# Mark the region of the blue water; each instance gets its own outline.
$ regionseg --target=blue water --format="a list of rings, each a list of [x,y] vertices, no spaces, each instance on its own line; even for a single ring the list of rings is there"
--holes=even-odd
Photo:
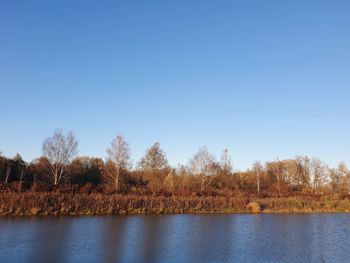
[[[197,215],[127,216],[71,217],[0,218],[0,262],[143,262],[155,263],[160,262],[271,262],[350,262],[350,214],[258,214],[254,215],[244,214],[216,214],[214,215]]]

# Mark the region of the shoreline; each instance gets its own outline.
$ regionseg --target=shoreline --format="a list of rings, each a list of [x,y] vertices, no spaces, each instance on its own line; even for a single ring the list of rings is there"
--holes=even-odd
[[[269,198],[261,198],[234,196],[153,196],[110,194],[75,194],[71,193],[65,194],[34,192],[24,192],[20,193],[10,192],[0,193],[0,217],[43,216],[63,216],[118,215],[135,215],[176,214],[262,214],[333,213],[350,213],[350,199],[344,199],[326,198],[317,200],[310,198],[297,196],[291,197]]]
[[[202,212],[180,213],[156,213],[140,214],[136,213],[120,214],[77,214],[56,214],[58,215],[50,214],[40,214],[32,215],[28,214],[22,215],[10,214],[0,214],[0,219],[13,218],[49,218],[72,217],[92,217],[115,216],[121,216],[125,217],[134,216],[155,216],[188,215],[289,215],[324,214],[350,214],[350,211],[264,211],[260,212],[240,211],[227,212],[223,211],[217,211],[215,212]]]

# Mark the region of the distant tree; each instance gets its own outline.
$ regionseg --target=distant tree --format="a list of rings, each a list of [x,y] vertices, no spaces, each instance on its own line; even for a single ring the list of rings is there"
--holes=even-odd
[[[53,178],[54,185],[58,185],[62,178],[67,167],[77,154],[78,150],[78,143],[72,131],[68,132],[69,133],[65,136],[61,129],[56,129],[53,136],[48,138],[44,140],[42,147],[42,151],[44,156],[48,159],[50,166],[51,174]]]
[[[263,168],[260,162],[258,161],[257,161],[253,163],[253,171],[254,171],[256,175],[256,179],[257,193],[260,194],[260,183],[262,170]]]
[[[279,198],[281,195],[281,191],[283,183],[283,163],[279,161],[278,157],[277,160],[272,162],[268,162],[266,163],[267,173],[271,181],[271,184],[275,187],[273,188],[277,188],[277,193]]]
[[[5,156],[4,158],[1,154],[0,157],[0,180],[2,180],[2,179],[6,165],[6,161]]]
[[[103,160],[100,158],[82,157],[76,157],[69,166],[68,172],[69,176],[70,182],[74,184],[78,184],[83,185],[89,183],[96,185],[100,183],[102,178],[102,168],[104,167]]]
[[[7,184],[9,180],[11,173],[11,171],[13,167],[13,160],[7,159],[6,164],[7,162],[6,167],[6,169],[4,183]]]
[[[117,135],[115,139],[112,141],[111,146],[107,148],[106,177],[107,181],[112,181],[115,185],[115,189],[118,191],[121,178],[123,171],[124,171],[131,167],[130,154],[130,148],[128,144],[122,135]]]
[[[323,185],[326,182],[327,178],[327,173],[328,169],[326,165],[320,160],[317,158],[312,158],[311,163],[311,167],[312,183],[312,187],[313,193],[316,193],[318,191],[319,187]]]
[[[348,169],[345,163],[344,162],[340,162],[337,168],[339,174],[341,179],[340,184],[340,189],[344,192],[349,192],[350,190],[350,174]]]
[[[231,157],[229,153],[228,149],[224,149],[221,156],[221,160],[220,164],[222,172],[227,176],[232,174],[233,168]]]
[[[349,191],[350,187],[350,180],[348,168],[346,166],[344,162],[340,162],[337,168],[331,169],[329,171],[330,181],[330,185],[331,189],[335,192],[345,192]]]
[[[310,159],[306,156],[297,156],[295,157],[297,168],[297,169],[294,180],[296,184],[300,185],[301,186],[305,189],[308,189],[310,184]]]
[[[168,163],[165,152],[160,148],[160,146],[159,142],[155,142],[149,149],[147,149],[145,156],[141,159],[139,163],[139,167],[143,170],[160,170],[168,167]]]
[[[332,191],[336,193],[340,191],[341,178],[339,173],[338,172],[336,168],[332,168],[329,170],[330,182],[330,187]]]
[[[297,164],[295,160],[293,159],[288,159],[286,160],[280,161],[281,167],[281,175],[282,179],[287,185],[292,187],[295,183],[295,175],[297,172]]]
[[[277,181],[278,197],[282,196],[281,195],[281,164],[278,158],[277,157],[276,164],[276,172],[275,170],[276,174]]]
[[[189,170],[190,172],[199,183],[200,185],[200,190],[203,191],[212,181],[217,174],[217,164],[213,155],[209,153],[206,147],[201,147],[198,151],[189,162]]]
[[[167,191],[173,192],[175,189],[177,185],[177,176],[175,174],[175,170],[172,171],[165,177],[164,182],[164,186]]]
[[[35,158],[32,162],[29,163],[27,171],[27,178],[31,178],[29,179],[34,182],[32,183],[37,183],[38,181],[48,183],[52,181],[51,168],[50,169],[51,166],[49,160],[45,157]]]
[[[14,179],[16,179],[20,181],[21,183],[24,179],[25,175],[28,164],[22,159],[21,155],[17,153],[13,159],[13,163],[15,170],[15,174]]]
[[[277,189],[278,197],[282,196],[281,195],[281,176],[282,178],[281,169],[281,164],[278,158],[277,158],[275,162],[272,162],[268,163],[269,170],[272,172],[273,177],[274,181],[274,185]]]
[[[169,171],[169,167],[165,152],[160,148],[159,142],[156,142],[147,150],[145,156],[139,161],[138,166],[144,173],[149,185],[153,191],[155,191],[163,186],[164,179],[168,175]]]

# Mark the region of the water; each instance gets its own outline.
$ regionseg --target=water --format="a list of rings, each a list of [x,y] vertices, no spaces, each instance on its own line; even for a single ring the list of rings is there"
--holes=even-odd
[[[183,215],[141,216],[61,217],[31,218],[0,218],[0,262],[143,262],[199,262],[203,263],[208,262],[350,262],[350,214],[262,214],[252,215],[244,214],[222,215]]]

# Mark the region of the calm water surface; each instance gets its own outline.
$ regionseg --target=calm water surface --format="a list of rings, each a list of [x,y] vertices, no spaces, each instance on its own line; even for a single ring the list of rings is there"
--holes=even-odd
[[[203,263],[208,262],[350,262],[350,214],[260,214],[256,215],[238,214],[236,215],[184,215],[138,216],[63,217],[31,218],[0,218],[0,262],[137,262],[199,262]]]

